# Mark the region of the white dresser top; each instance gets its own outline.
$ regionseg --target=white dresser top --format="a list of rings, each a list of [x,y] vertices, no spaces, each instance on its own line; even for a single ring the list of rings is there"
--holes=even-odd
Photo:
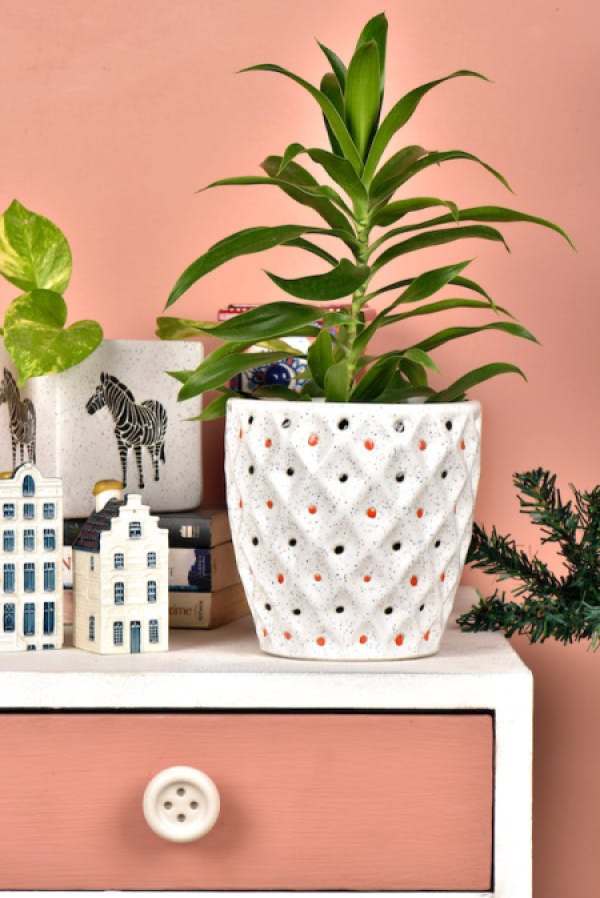
[[[530,673],[501,634],[463,634],[453,622],[458,610],[477,600],[474,589],[460,588],[456,606],[438,654],[417,660],[369,662],[312,662],[274,657],[260,652],[250,617],[214,630],[171,630],[168,653],[129,655],[98,655],[69,648],[48,652],[0,654],[0,708],[11,709],[59,708],[234,709],[287,708],[309,709],[328,708],[423,708],[464,707],[494,707],[495,701],[485,701],[485,693],[498,687],[510,688],[504,677],[530,678]]]

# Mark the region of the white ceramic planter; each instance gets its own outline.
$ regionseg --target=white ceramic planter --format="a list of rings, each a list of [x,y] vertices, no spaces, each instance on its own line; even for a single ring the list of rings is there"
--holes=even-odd
[[[32,379],[15,396],[14,367],[3,346],[0,353],[0,398],[7,397],[0,405],[0,461],[3,470],[12,468],[12,436],[16,437],[16,463],[20,461],[22,449],[26,461],[30,451],[32,426],[37,463],[46,475],[62,477],[64,489],[64,514],[67,518],[88,516],[93,485],[100,479],[122,479],[125,467],[127,489],[142,494],[144,502],[156,512],[189,510],[198,506],[202,497],[201,426],[186,420],[200,413],[200,399],[177,404],[178,383],[166,371],[196,368],[203,356],[202,344],[189,341],[145,341],[107,340],[81,364],[62,373]]]
[[[228,404],[226,432],[226,480],[231,529],[239,569],[263,651],[298,658],[370,660],[415,658],[436,653],[456,594],[471,535],[473,511],[479,476],[481,413],[479,403],[386,405],[313,403],[232,399]]]

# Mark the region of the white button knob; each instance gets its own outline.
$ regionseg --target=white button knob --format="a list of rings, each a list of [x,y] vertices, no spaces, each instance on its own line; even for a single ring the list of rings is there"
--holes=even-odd
[[[218,790],[211,778],[201,771],[187,766],[178,766],[161,770],[148,784],[145,790],[143,800],[143,811],[147,824],[159,836],[172,842],[188,842],[201,838],[209,832],[216,822],[220,811],[220,798]]]

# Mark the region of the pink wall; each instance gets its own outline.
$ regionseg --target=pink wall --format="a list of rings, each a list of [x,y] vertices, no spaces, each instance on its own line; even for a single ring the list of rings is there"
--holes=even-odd
[[[313,35],[347,55],[360,24],[384,5],[373,1],[279,3],[274,0],[117,0],[2,3],[0,116],[3,123],[0,205],[15,197],[56,220],[70,237],[76,266],[69,294],[73,316],[100,318],[109,337],[149,337],[175,276],[203,249],[232,230],[256,224],[309,221],[311,217],[269,188],[226,189],[194,196],[194,190],[220,175],[252,173],[266,153],[279,152],[293,139],[309,145],[321,139],[321,123],[311,101],[296,86],[268,74],[234,75],[242,65],[273,60],[314,78],[323,66]],[[596,233],[599,147],[597,37],[600,16],[587,0],[556,5],[543,0],[497,5],[470,0],[422,0],[417,4],[388,4],[391,34],[389,81],[392,96],[463,66],[484,71],[496,82],[491,85],[468,79],[437,88],[405,130],[405,140],[433,149],[466,148],[507,173],[518,195],[513,199],[481,171],[465,163],[452,163],[421,178],[419,190],[437,192],[467,205],[483,202],[507,203],[555,219],[571,231],[580,251],[574,255],[555,235],[523,225],[506,227],[514,253],[480,244],[439,251],[396,271],[412,273],[418,265],[478,256],[472,273],[536,332],[544,348],[492,334],[439,353],[447,378],[488,360],[514,360],[528,371],[529,386],[509,377],[479,390],[485,405],[484,471],[478,517],[510,530],[527,545],[536,538],[518,515],[510,480],[513,471],[543,464],[586,487],[598,481],[598,333],[600,314],[593,292],[599,269]],[[586,898],[597,889],[600,787],[596,775],[600,722],[595,712],[600,662],[583,648],[529,647],[517,639],[515,644],[537,675],[536,816],[536,893],[539,898]],[[223,303],[270,300],[276,292],[261,272],[267,257],[241,260],[205,281],[176,307],[180,315],[209,318]],[[303,254],[280,250],[268,257],[269,267],[284,274],[303,271]],[[219,425],[208,426],[208,459],[220,463]],[[218,497],[222,485],[215,479],[209,498]],[[0,296],[8,301],[12,291],[3,284]]]

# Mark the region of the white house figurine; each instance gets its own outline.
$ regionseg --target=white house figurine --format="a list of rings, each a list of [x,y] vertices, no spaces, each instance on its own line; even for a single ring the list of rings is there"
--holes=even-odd
[[[0,651],[10,651],[61,648],[63,643],[63,594],[62,571],[63,535],[62,511],[63,501],[62,481],[58,478],[45,478],[35,465],[29,462],[21,464],[14,472],[0,473],[0,516],[2,527],[1,558],[1,584]]]
[[[115,654],[164,651],[168,649],[168,531],[158,527],[158,518],[150,513],[150,507],[142,504],[141,495],[128,494],[123,500],[122,484],[116,480],[99,481],[95,487],[96,509],[83,525],[73,547],[74,644],[77,648],[103,654]]]

